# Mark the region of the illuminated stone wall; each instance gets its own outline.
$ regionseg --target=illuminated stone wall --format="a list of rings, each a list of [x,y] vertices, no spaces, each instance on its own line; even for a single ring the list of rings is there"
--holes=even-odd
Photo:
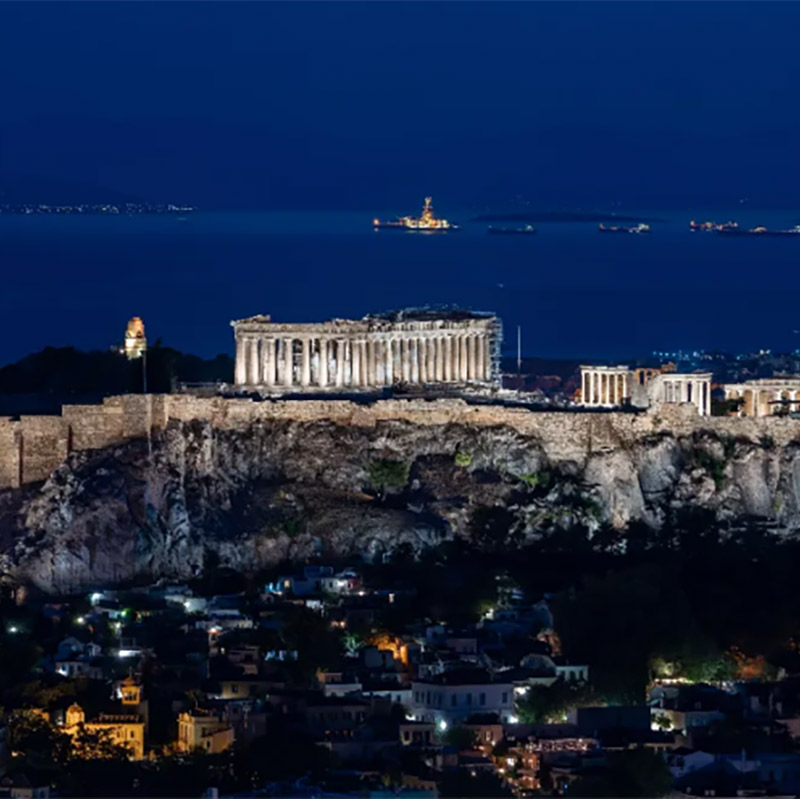
[[[46,479],[71,451],[97,449],[162,431],[170,421],[185,423],[201,419],[220,429],[243,429],[252,424],[274,421],[327,421],[346,426],[374,426],[398,421],[418,425],[439,425],[506,426],[537,437],[550,460],[583,462],[588,456],[630,446],[642,438],[666,431],[678,436],[707,431],[757,441],[767,435],[778,447],[800,439],[800,420],[775,416],[755,418],[699,417],[693,405],[667,405],[642,413],[579,411],[536,411],[492,405],[473,405],[458,399],[380,400],[368,405],[342,400],[307,399],[254,401],[250,399],[202,398],[185,395],[130,395],[108,398],[99,406],[64,406],[61,416],[0,419],[0,489]]]

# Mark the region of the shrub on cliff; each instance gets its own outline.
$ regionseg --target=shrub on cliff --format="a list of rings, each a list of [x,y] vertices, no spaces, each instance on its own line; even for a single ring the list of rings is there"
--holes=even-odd
[[[368,469],[370,483],[373,488],[383,494],[390,490],[402,489],[408,484],[410,465],[405,462],[388,459],[382,459],[371,462]]]

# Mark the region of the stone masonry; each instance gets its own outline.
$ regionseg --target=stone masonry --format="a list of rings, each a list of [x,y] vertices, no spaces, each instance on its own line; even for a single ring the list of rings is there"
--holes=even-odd
[[[17,420],[0,417],[0,488],[13,488],[47,479],[72,451],[98,449],[138,438],[145,438],[166,428],[169,422],[208,421],[217,429],[243,429],[252,423],[276,421],[327,421],[346,426],[375,426],[388,421],[404,421],[418,425],[463,424],[477,426],[507,426],[538,437],[549,456],[557,461],[580,460],[591,454],[634,442],[642,437],[666,431],[679,435],[703,431],[722,433],[756,442],[765,435],[780,446],[800,439],[800,420],[777,416],[740,418],[728,417],[701,417],[693,404],[668,404],[643,413],[572,411],[536,411],[492,405],[471,404],[459,399],[381,400],[367,405],[336,399],[265,400],[215,397],[205,398],[188,395],[127,395],[107,398],[102,405],[65,405],[60,416],[25,416]]]

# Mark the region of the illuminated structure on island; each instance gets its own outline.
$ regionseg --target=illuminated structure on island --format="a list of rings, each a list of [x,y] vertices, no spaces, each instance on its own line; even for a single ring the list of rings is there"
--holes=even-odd
[[[688,403],[695,406],[700,416],[710,416],[711,373],[676,373],[670,365],[657,369],[631,369],[629,366],[581,366],[580,405],[591,408],[612,408],[626,405],[643,409],[666,404]]]
[[[353,389],[363,390],[400,385],[462,384],[499,386],[500,372],[499,363],[501,332],[500,321],[494,314],[461,310],[438,311],[422,309],[367,316],[360,320],[333,320],[322,323],[276,323],[266,314],[232,322],[236,340],[235,386],[239,388],[283,392],[320,392]]]

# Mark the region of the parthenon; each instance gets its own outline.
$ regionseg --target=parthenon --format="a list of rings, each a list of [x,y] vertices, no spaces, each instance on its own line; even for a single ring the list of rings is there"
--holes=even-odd
[[[400,384],[424,385],[441,383],[499,385],[500,324],[497,317],[487,313],[467,311],[434,311],[422,309],[367,316],[360,320],[333,320],[322,323],[274,323],[268,314],[232,321],[236,342],[235,386],[239,388],[280,393],[293,392],[333,392],[346,389],[366,390]]]

